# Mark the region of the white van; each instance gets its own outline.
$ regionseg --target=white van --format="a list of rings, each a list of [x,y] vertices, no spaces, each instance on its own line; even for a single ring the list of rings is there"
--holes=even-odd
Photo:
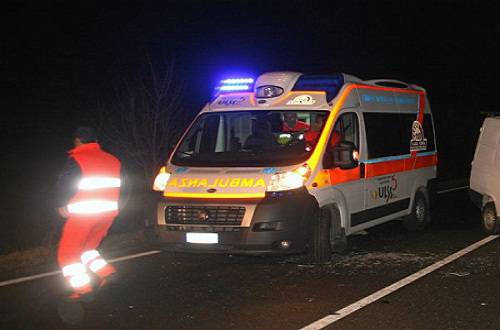
[[[155,180],[154,189],[163,192],[163,198],[158,205],[157,235],[172,248],[181,250],[235,253],[281,253],[307,251],[316,262],[329,259],[332,251],[343,249],[348,235],[394,219],[404,219],[405,226],[414,230],[422,229],[430,220],[428,183],[436,177],[437,154],[431,110],[424,88],[393,80],[364,81],[348,74],[310,75],[293,72],[272,72],[261,75],[256,81],[250,78],[235,78],[222,81],[212,102],[206,105],[187,130]]]
[[[482,211],[482,222],[485,232],[489,234],[495,234],[500,233],[500,226],[499,222],[500,210],[500,117],[493,118],[486,118],[483,124],[473,160],[470,181],[470,195],[472,200]]]

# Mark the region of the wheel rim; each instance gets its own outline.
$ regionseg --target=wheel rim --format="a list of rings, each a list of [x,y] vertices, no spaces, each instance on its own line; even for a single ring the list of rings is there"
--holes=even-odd
[[[424,202],[422,199],[418,199],[415,206],[415,212],[417,223],[423,223],[425,222],[426,214],[426,207]]]
[[[493,230],[495,228],[496,222],[496,215],[492,208],[487,208],[484,213],[483,218],[484,227],[489,231]]]

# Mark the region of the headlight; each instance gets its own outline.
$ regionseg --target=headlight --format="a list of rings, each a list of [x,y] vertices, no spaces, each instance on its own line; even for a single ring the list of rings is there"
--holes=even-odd
[[[267,188],[267,191],[272,192],[288,190],[296,189],[302,187],[311,174],[311,168],[306,164],[305,164],[294,170],[281,173],[277,173],[272,176],[270,184]]]
[[[166,169],[164,165],[160,170],[154,181],[153,186],[153,190],[156,191],[164,191],[167,185],[168,181],[170,177],[170,173],[166,172]]]

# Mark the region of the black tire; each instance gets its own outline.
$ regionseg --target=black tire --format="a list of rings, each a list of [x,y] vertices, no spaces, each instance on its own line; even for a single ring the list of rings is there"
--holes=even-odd
[[[416,232],[424,230],[430,221],[430,209],[427,200],[425,196],[422,192],[417,192],[413,202],[411,214],[403,218],[403,225],[406,230]]]
[[[347,239],[344,228],[342,228],[340,211],[335,207],[331,215],[330,240],[331,252],[339,254],[342,254],[348,251],[348,244]]]
[[[496,234],[500,233],[500,222],[496,212],[495,204],[491,202],[486,204],[483,208],[481,221],[483,229],[485,233],[490,235],[492,234]]]
[[[330,230],[331,220],[330,213],[327,209],[322,209],[317,213],[319,213],[312,225],[312,230],[311,237],[309,241],[309,245],[308,254],[309,260],[314,263],[321,263],[329,261],[331,257],[330,236]]]

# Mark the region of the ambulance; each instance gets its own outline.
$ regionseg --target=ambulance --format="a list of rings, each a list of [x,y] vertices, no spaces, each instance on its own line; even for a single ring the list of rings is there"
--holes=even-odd
[[[429,199],[431,183],[436,177],[437,154],[432,114],[425,90],[421,87],[394,80],[363,80],[347,74],[312,75],[295,72],[269,72],[256,78],[231,78],[222,80],[212,101],[205,106],[184,134],[155,180],[153,189],[164,192],[158,206],[157,236],[170,249],[184,251],[261,254],[307,252],[313,261],[322,262],[330,259],[331,253],[345,249],[347,236],[394,219],[401,219],[409,230],[422,230],[430,220]]]

